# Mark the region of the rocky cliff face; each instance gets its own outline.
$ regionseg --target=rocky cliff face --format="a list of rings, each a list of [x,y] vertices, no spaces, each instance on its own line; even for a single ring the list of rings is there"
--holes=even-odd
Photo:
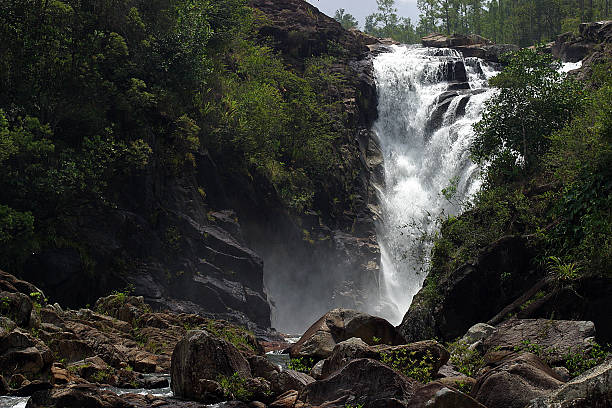
[[[369,53],[362,37],[346,30],[303,0],[253,0],[251,4],[263,17],[259,34],[263,41],[270,41],[289,66],[299,72],[308,57],[334,53],[336,57],[332,70],[347,78],[343,86],[329,90],[329,97],[341,102],[343,136],[334,147],[344,163],[326,182],[317,185],[314,208],[302,215],[292,214],[283,206],[274,189],[264,177],[226,174],[205,150],[195,156],[196,170],[193,174],[175,174],[156,162],[123,185],[113,186],[120,207],[74,216],[72,235],[89,245],[82,250],[69,245],[35,254],[28,263],[24,278],[37,283],[53,299],[69,307],[78,307],[93,303],[97,297],[133,284],[135,295],[141,295],[155,308],[213,316],[252,326],[270,327],[270,293],[287,322],[302,319],[295,328],[308,324],[311,316],[315,317],[333,306],[358,307],[374,293],[365,293],[377,286],[378,254],[374,226],[375,196],[371,181],[380,162],[378,149],[368,129],[376,116],[376,99]],[[308,304],[308,313],[290,305]]]
[[[341,74],[345,80],[344,86],[330,89],[328,97],[341,103],[342,117],[337,125],[345,129],[344,134],[335,147],[342,160],[342,166],[331,174],[326,182],[317,185],[314,208],[299,216],[292,215],[279,205],[274,206],[256,190],[251,204],[239,197],[233,200],[233,208],[240,208],[248,242],[265,260],[266,284],[276,305],[277,324],[288,330],[302,329],[328,310],[335,307],[367,309],[377,298],[379,251],[375,235],[376,205],[377,201],[373,183],[378,177],[382,177],[382,157],[370,128],[377,115],[376,93],[373,76],[371,56],[366,44],[368,39],[356,32],[344,30],[338,22],[319,12],[316,8],[301,0],[272,1],[268,0],[252,0],[251,4],[265,15],[265,23],[260,29],[261,38],[272,38],[272,44],[290,66],[299,71],[307,58],[327,54],[334,55],[333,73]]]

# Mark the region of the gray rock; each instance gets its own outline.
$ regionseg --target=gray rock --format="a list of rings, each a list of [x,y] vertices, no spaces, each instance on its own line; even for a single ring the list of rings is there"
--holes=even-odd
[[[428,358],[432,366],[432,375],[436,374],[439,368],[447,362],[450,356],[448,352],[440,344],[435,341],[431,340],[396,346],[370,346],[361,340],[356,338],[352,338],[336,345],[330,357],[324,360],[322,368],[322,379],[345,366],[353,360],[361,358],[369,358],[381,361],[386,356],[396,355],[402,357],[407,357],[414,361],[418,361]]]
[[[531,262],[534,256],[533,249],[529,246],[527,237],[515,236],[506,236],[491,244],[483,250],[473,263],[463,265],[441,279],[437,284],[438,296],[432,298],[424,289],[418,292],[398,329],[408,342],[434,338],[449,341],[463,335],[474,324],[488,321],[542,278],[540,272],[534,269]],[[505,274],[513,277],[513,279],[502,279]]]
[[[485,323],[478,323],[471,327],[466,334],[462,337],[461,341],[469,345],[473,344],[484,339],[490,335],[496,330],[494,326],[489,325]]]
[[[272,393],[279,395],[291,390],[301,391],[308,385],[316,381],[315,379],[308,375],[294,370],[284,370],[273,375],[270,379]]]
[[[19,327],[27,327],[29,323],[31,314],[33,309],[33,304],[30,298],[25,294],[18,292],[11,293],[3,290],[0,294],[1,303],[0,308],[0,313],[6,317],[14,321]]]

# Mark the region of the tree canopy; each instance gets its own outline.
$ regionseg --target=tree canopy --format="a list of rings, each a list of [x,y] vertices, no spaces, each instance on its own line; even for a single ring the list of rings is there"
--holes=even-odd
[[[498,43],[512,43],[521,46],[529,46],[537,43],[554,40],[561,33],[577,30],[580,22],[601,20],[610,18],[610,0],[433,0],[416,0],[420,13],[419,22],[413,22],[409,19],[398,15],[394,0],[377,0],[378,11],[366,17],[364,24],[364,32],[380,37],[389,37],[404,43],[418,43],[422,37],[433,32],[449,34],[479,34]],[[343,8],[336,13],[336,19],[342,22],[346,12]]]

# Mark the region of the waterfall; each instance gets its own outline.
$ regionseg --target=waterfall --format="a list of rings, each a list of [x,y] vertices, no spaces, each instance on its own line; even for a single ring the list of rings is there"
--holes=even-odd
[[[395,324],[399,323],[416,293],[421,288],[425,275],[424,269],[430,252],[430,242],[421,238],[436,231],[436,218],[443,214],[455,214],[461,209],[459,204],[475,193],[480,185],[477,166],[470,161],[468,149],[473,135],[472,125],[480,119],[485,102],[495,91],[487,88],[487,80],[496,73],[496,66],[475,58],[463,58],[456,50],[429,48],[414,46],[392,46],[390,52],[380,54],[373,62],[379,101],[378,109],[379,117],[373,128],[383,153],[384,161],[385,185],[378,188],[382,219],[378,226],[378,238],[381,250],[381,296],[383,303],[392,304],[395,308],[381,308],[380,314]],[[456,192],[450,202],[440,192],[451,185]]]

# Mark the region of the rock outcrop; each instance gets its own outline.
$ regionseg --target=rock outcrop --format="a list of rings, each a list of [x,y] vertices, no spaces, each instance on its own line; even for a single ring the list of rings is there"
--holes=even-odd
[[[416,296],[398,329],[408,342],[432,338],[451,340],[463,335],[474,324],[487,321],[493,317],[507,305],[519,297],[536,282],[541,279],[543,273],[533,268],[531,261],[533,253],[526,238],[518,236],[510,236],[501,239],[487,247],[473,264],[466,264],[448,275],[440,278],[436,286],[438,293],[433,297],[425,290],[421,290]],[[428,275],[424,288],[427,286],[427,281],[436,278]],[[505,279],[506,276],[512,276],[512,279]]]
[[[571,32],[566,33],[559,36],[552,47],[552,55],[565,62],[577,62],[584,59],[597,48],[597,46],[601,47],[601,44],[612,44],[612,21],[601,21],[603,22],[583,23],[579,25],[579,32],[577,35]]]
[[[485,350],[494,349],[498,351],[503,350],[512,350],[523,347],[538,347],[546,357],[548,363],[553,365],[562,363],[566,356],[572,351],[576,352],[590,349],[595,337],[595,328],[593,322],[581,321],[549,320],[543,319],[511,319],[499,325],[490,335],[482,339],[482,345]]]
[[[176,175],[158,163],[132,175],[120,185],[109,187],[117,205],[73,217],[74,241],[87,244],[81,247],[45,248],[29,258],[20,277],[37,283],[46,294],[66,307],[80,308],[109,293],[133,285],[134,291],[156,310],[168,310],[178,313],[194,313],[250,326],[253,330],[270,328],[270,301],[263,287],[264,261],[269,275],[268,287],[283,312],[279,314],[285,329],[298,330],[332,307],[361,307],[374,302],[377,293],[379,252],[375,234],[376,196],[373,181],[380,172],[380,151],[369,129],[376,116],[376,93],[366,36],[342,28],[340,24],[303,0],[253,0],[249,3],[262,18],[259,35],[279,53],[288,67],[301,75],[308,58],[329,54],[336,58],[330,69],[329,75],[341,74],[347,81],[329,90],[328,100],[337,101],[339,134],[333,148],[343,164],[316,184],[312,207],[300,214],[291,213],[267,178],[253,169],[251,173],[229,171],[223,167],[223,158],[214,157],[204,149],[194,154],[194,171]],[[286,296],[284,287],[294,281],[295,274],[305,277],[293,288],[300,296]],[[300,310],[303,302],[315,305],[312,311]],[[293,321],[296,327],[286,327]]]
[[[275,197],[276,193],[271,188],[262,188],[262,180],[257,180],[256,186],[246,185],[240,179],[234,182],[235,188],[226,188],[230,207],[236,210],[244,226],[246,240],[265,260],[267,288],[276,305],[276,324],[285,331],[300,331],[328,310],[339,307],[366,310],[377,307],[380,253],[376,238],[377,200],[375,184],[383,182],[382,154],[370,128],[377,116],[377,97],[373,73],[372,57],[366,44],[379,41],[355,31],[344,30],[339,23],[303,0],[251,0],[250,4],[261,12],[265,17],[259,32],[260,36],[271,44],[286,62],[297,71],[302,71],[308,58],[330,54],[334,59],[329,74],[343,76],[343,85],[330,87],[326,93],[328,98],[339,102],[337,124],[345,129],[344,135],[335,142],[334,148],[341,157],[342,165],[334,169],[323,182],[318,183],[312,208],[302,214],[290,214]]]
[[[434,33],[422,38],[422,44],[427,47],[442,48],[452,48],[462,53],[464,57],[474,57],[493,62],[500,62],[501,58],[504,54],[518,50],[517,46],[509,44],[495,44],[491,41],[483,37],[476,35],[463,35],[455,34],[451,36],[441,35],[443,34]]]

